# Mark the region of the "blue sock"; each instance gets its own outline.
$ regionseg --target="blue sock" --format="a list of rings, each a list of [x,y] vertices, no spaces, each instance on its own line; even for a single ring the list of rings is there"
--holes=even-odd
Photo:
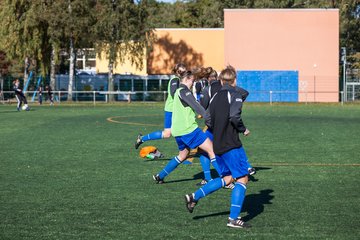
[[[246,185],[238,182],[236,182],[235,185],[234,189],[232,191],[231,201],[230,216],[231,219],[236,219],[239,217],[243,203],[244,199],[245,199]]]
[[[211,163],[216,170],[219,176],[221,176],[221,172],[218,164],[216,160],[216,158],[213,158],[209,161],[211,161]]]
[[[168,164],[166,165],[164,169],[160,171],[159,175],[160,179],[163,179],[173,171],[177,166],[181,164],[181,161],[176,157],[174,157],[174,158],[170,160]]]
[[[201,198],[202,198],[211,193],[225,186],[226,184],[225,182],[221,177],[214,179],[196,191],[194,195],[194,199],[197,201]]]
[[[156,131],[143,136],[142,139],[143,143],[144,142],[151,140],[156,140],[164,138],[162,136],[162,131],[160,130],[158,131]]]
[[[210,159],[205,156],[201,155],[199,159],[200,159],[200,162],[204,173],[204,177],[208,182],[212,179],[210,169]]]

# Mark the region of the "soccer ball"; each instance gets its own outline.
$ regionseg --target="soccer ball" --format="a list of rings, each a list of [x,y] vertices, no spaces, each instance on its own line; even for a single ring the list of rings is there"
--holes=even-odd
[[[30,109],[28,105],[26,103],[23,107],[22,105],[22,110],[24,110],[29,111]]]

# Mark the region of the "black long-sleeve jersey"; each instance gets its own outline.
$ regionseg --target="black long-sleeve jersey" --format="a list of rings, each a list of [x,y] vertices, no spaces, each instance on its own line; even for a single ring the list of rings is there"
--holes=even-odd
[[[185,108],[186,107],[188,106],[191,107],[198,115],[205,116],[205,109],[197,102],[195,98],[189,89],[185,85],[181,84],[180,85],[179,87],[182,88],[179,92],[179,95],[181,102]]]
[[[13,87],[13,89],[16,95],[20,96],[24,96],[23,92],[22,91],[22,90],[18,85],[14,84]]]
[[[241,117],[242,108],[243,102],[243,98],[242,91],[238,90],[240,89],[229,85],[224,85],[215,95],[211,100],[207,113],[206,122],[207,126],[212,129],[212,131],[214,138],[214,150],[215,154],[222,154],[232,149],[241,147],[242,145],[239,137],[239,133],[244,133],[246,129]]]
[[[179,87],[180,83],[180,79],[177,77],[175,77],[171,79],[169,83],[170,87],[169,88],[169,93],[173,98],[176,91]]]
[[[208,107],[211,99],[222,87],[221,82],[218,80],[214,80],[216,81],[212,81],[207,87],[205,87],[201,93],[200,98],[200,103],[206,110]],[[249,94],[250,93],[246,90],[240,87],[236,86],[236,90],[241,94],[243,102],[244,102]]]
[[[200,95],[200,101],[199,101],[203,108],[204,107],[206,109],[208,108],[210,101],[210,100],[215,94],[217,92],[222,88],[221,82],[219,80],[215,80],[210,83],[210,85],[206,86],[202,91]]]
[[[207,86],[208,86],[208,81],[205,79],[200,79],[200,80],[195,82],[194,85],[195,83],[195,88],[196,94],[200,94],[203,89]]]

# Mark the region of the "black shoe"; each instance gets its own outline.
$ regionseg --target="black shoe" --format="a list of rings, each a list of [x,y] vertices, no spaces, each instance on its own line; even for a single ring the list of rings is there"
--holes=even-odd
[[[158,184],[163,184],[164,182],[164,180],[162,179],[160,179],[159,174],[155,174],[157,175],[153,175],[153,180]]]
[[[255,168],[248,168],[248,175],[251,175],[249,176],[256,174],[256,172]]]
[[[237,228],[250,228],[251,226],[251,225],[245,222],[240,218],[238,218],[234,220],[229,218],[228,221],[227,225],[228,227]]]
[[[196,186],[202,186],[207,184],[209,182],[207,180],[203,179],[202,181],[196,184]]]
[[[197,201],[195,201],[194,196],[194,194],[186,194],[185,197],[186,206],[189,212],[192,213],[197,203]]]
[[[139,134],[137,137],[135,144],[135,149],[138,149],[141,144],[143,143],[142,138],[142,134]]]

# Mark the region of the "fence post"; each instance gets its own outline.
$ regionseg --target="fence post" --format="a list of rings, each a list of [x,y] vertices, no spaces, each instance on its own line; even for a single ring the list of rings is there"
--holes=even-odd
[[[94,107],[96,104],[96,102],[95,91],[93,91],[93,101]]]
[[[61,91],[59,91],[58,93],[59,97],[58,95],[59,99],[59,105],[61,102]]]
[[[353,95],[352,100],[355,101],[355,84],[353,84]]]
[[[272,105],[272,91],[268,92],[270,93],[270,105]]]
[[[128,94],[128,103],[131,103],[131,91],[129,91]]]
[[[345,104],[344,103],[344,91],[339,92],[341,93],[341,105]]]

